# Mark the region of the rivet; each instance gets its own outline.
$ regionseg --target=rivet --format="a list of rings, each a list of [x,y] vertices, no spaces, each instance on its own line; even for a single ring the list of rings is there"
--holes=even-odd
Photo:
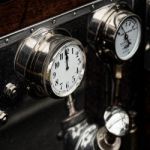
[[[52,22],[54,25],[56,22],[55,18]]]
[[[5,43],[8,43],[9,41],[9,39],[7,37],[5,40]]]
[[[30,30],[31,34],[34,30],[34,28],[31,28]]]
[[[75,16],[78,14],[75,12],[72,14]]]
[[[92,9],[95,9],[94,3],[92,6]]]

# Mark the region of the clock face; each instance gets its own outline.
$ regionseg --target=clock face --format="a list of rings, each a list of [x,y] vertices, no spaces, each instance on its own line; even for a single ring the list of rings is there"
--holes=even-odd
[[[75,44],[67,43],[58,49],[58,51],[53,58],[53,60],[50,73],[50,81],[52,90],[57,96],[62,97],[66,96],[72,93],[79,85],[82,80],[84,74],[85,68],[85,55],[81,47]]]
[[[131,58],[136,52],[138,49],[140,43],[141,37],[141,26],[139,20],[135,17],[129,17],[125,19],[121,24],[116,34],[115,43],[115,47],[116,53],[119,58],[119,59],[123,60],[127,60]]]

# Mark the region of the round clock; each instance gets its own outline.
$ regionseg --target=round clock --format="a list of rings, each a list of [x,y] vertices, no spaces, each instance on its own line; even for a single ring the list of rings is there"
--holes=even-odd
[[[134,56],[134,55],[137,51],[139,47],[141,39],[141,25],[139,17],[130,11],[130,10],[126,5],[122,4],[112,4],[104,7],[103,7],[95,12],[94,13],[89,24],[88,37],[89,43],[97,50],[115,58],[120,61],[124,61],[128,60]]]
[[[53,58],[48,67],[48,70],[46,71],[50,72],[50,76],[49,76],[51,87],[54,93],[59,96],[66,96],[70,94],[77,88],[81,81],[83,77],[85,69],[85,56],[83,52],[83,50],[79,43],[76,41],[68,41],[58,48],[57,53]]]
[[[46,95],[54,94],[60,97],[64,97],[69,95],[76,90],[76,89],[80,84],[83,78],[85,70],[86,60],[84,49],[81,43],[76,39],[59,34],[55,34],[51,32],[47,28],[43,28],[38,30],[34,33],[28,38],[23,41],[17,51],[15,59],[15,70],[29,81],[34,83],[40,86],[43,90]]]

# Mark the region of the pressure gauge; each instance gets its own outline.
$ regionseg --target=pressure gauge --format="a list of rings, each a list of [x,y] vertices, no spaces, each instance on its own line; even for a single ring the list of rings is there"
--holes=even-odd
[[[104,7],[103,7],[95,12],[94,13],[89,24],[88,37],[89,42],[96,50],[101,51],[108,54],[114,58],[118,60],[124,61],[128,60],[134,56],[134,55],[137,51],[139,47],[141,39],[141,25],[140,20],[138,16],[131,12],[127,6],[123,4],[112,4]]]
[[[130,17],[127,17],[121,24],[117,32],[116,31],[115,43],[115,47],[116,53],[119,58],[123,60],[126,60],[130,58],[134,55],[137,50],[138,49],[141,38],[141,28],[139,20],[134,16]]]
[[[62,35],[58,34],[51,33],[48,29],[44,28],[43,28],[38,30],[34,33],[28,38],[23,41],[18,50],[16,54],[15,61],[15,70],[29,81],[41,86],[46,94],[47,95],[55,94],[56,96],[63,97],[67,96],[76,90],[76,89],[80,84],[83,78],[85,70],[86,60],[84,49],[81,43],[76,39]]]

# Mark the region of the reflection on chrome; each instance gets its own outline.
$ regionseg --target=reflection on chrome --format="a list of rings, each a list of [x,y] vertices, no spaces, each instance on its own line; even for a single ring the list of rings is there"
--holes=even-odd
[[[124,136],[127,132],[129,128],[129,117],[127,113],[122,109],[120,107],[115,106],[107,108],[104,114],[105,125],[108,131],[113,134],[117,136]]]

